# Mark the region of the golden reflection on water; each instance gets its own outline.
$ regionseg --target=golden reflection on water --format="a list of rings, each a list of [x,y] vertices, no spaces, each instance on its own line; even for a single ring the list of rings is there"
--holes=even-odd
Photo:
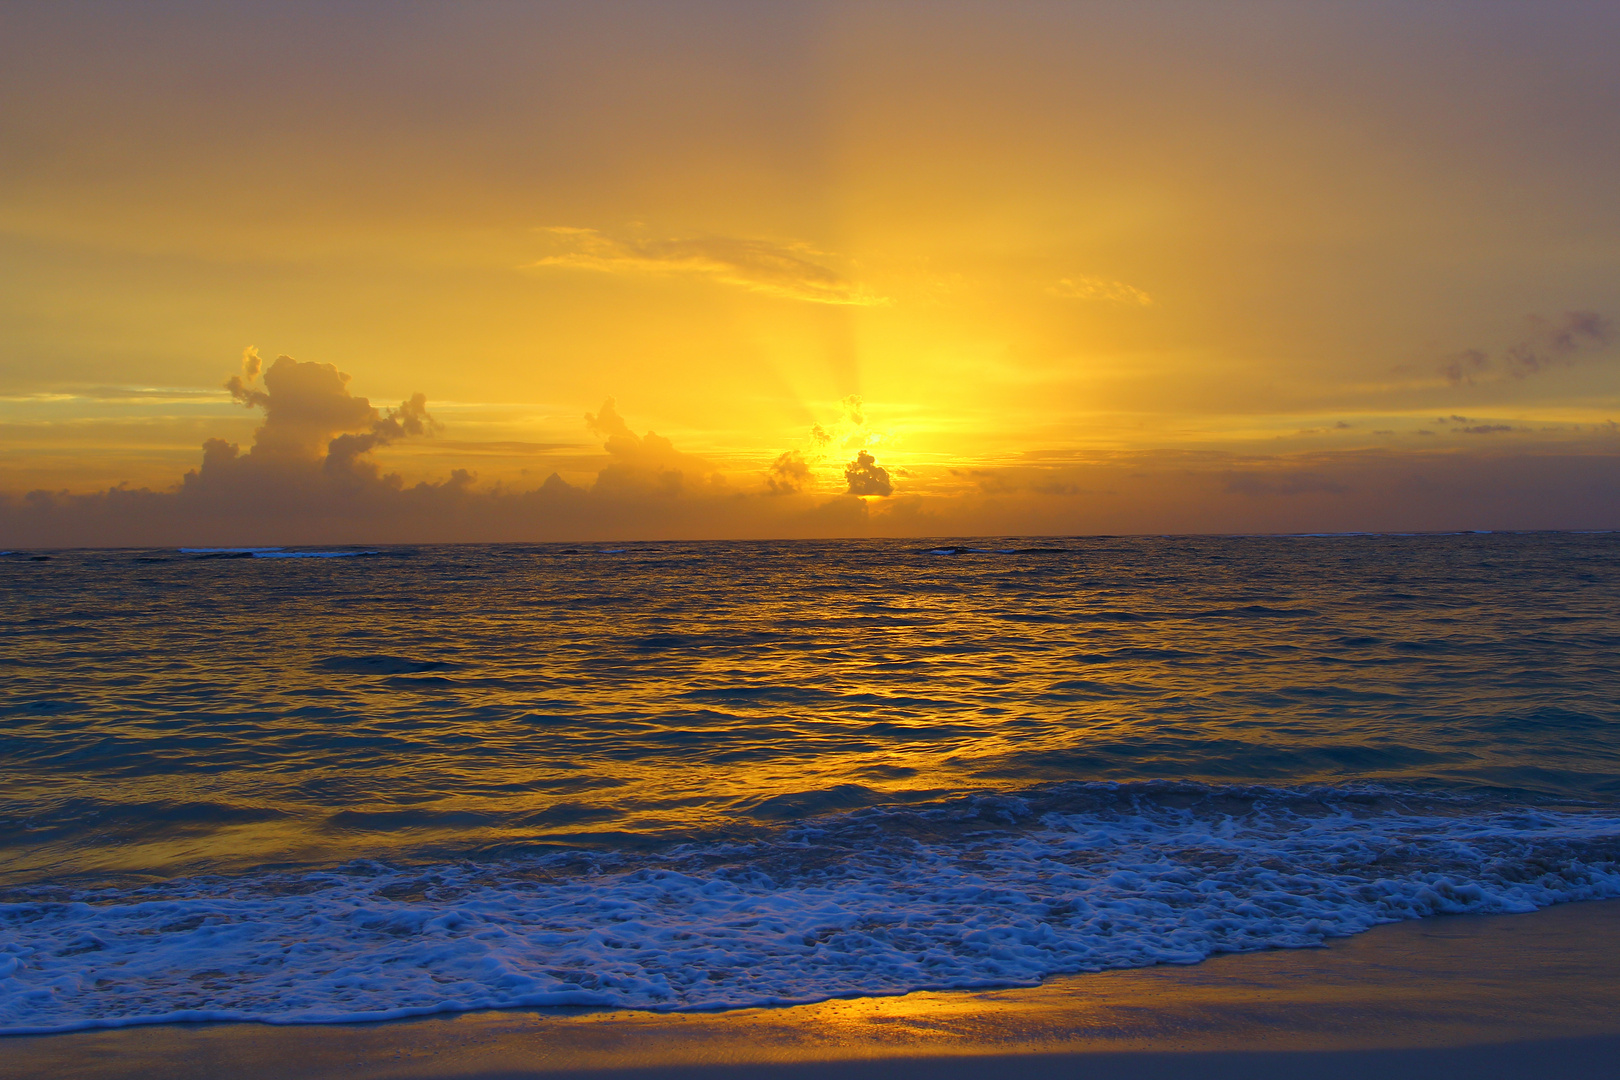
[[[145,872],[516,850],[525,846],[632,847],[703,835],[741,835],[785,821],[882,802],[1059,780],[1173,778],[1284,783],[1414,779],[1595,788],[1620,767],[1620,755],[1595,731],[1519,724],[1529,708],[1586,715],[1613,675],[1581,641],[1618,618],[1581,579],[1613,565],[1503,537],[1465,559],[1458,544],[1148,537],[1065,541],[1066,553],[1013,556],[927,556],[916,542],[654,545],[613,557],[552,547],[413,549],[394,559],[142,563],[89,553],[95,567],[53,561],[18,610],[44,627],[5,639],[19,709],[8,730],[16,781],[39,822],[13,864],[15,873]]]

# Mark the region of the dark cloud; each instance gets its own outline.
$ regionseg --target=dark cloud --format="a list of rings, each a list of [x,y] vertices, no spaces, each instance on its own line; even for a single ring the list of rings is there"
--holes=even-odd
[[[70,544],[145,543],[161,538],[184,542],[193,538],[233,540],[275,534],[282,537],[331,536],[336,522],[352,523],[413,498],[398,476],[383,474],[371,456],[372,451],[393,442],[426,435],[437,427],[422,393],[393,408],[382,411],[349,391],[349,376],[332,365],[280,356],[267,368],[254,349],[245,351],[241,371],[224,386],[243,406],[264,412],[249,449],[216,437],[203,442],[201,464],[167,492],[118,488],[87,495],[33,491],[20,502],[25,509],[10,522]],[[457,471],[435,488],[444,493],[465,493],[473,481],[468,473]]]
[[[847,482],[847,494],[858,496],[890,496],[893,492],[893,487],[887,470],[877,465],[874,456],[865,450],[857,452],[857,457],[845,467],[844,472]]]
[[[1506,363],[1511,373],[1518,377],[1524,377],[1554,366],[1566,366],[1574,363],[1579,355],[1606,346],[1611,339],[1611,326],[1608,320],[1597,313],[1588,311],[1570,311],[1555,321],[1536,316],[1529,317],[1532,331],[1527,338],[1506,349]]]
[[[361,466],[361,458],[376,448],[401,439],[423,435],[436,428],[437,422],[427,413],[425,395],[417,393],[398,407],[373,421],[371,430],[361,433],[339,435],[329,442],[324,468],[329,472],[349,472]]]
[[[352,396],[347,385],[351,377],[329,364],[297,361],[283,354],[266,371],[256,349],[244,352],[242,375],[232,376],[224,386],[244,407],[264,409],[265,422],[257,429],[252,447],[243,457],[236,446],[212,439],[205,446],[204,467],[226,468],[230,462],[240,462],[242,467],[292,469],[318,462],[327,473],[341,474],[369,467],[362,459],[374,449],[402,439],[425,435],[438,426],[427,411],[425,395],[419,394],[382,414],[365,398]],[[263,371],[263,387],[256,385]]]
[[[813,479],[811,470],[800,452],[796,450],[790,450],[779,455],[772,464],[767,473],[767,490],[774,495],[796,494],[803,490]]]
[[[1460,384],[1473,381],[1476,376],[1485,370],[1489,362],[1489,355],[1478,349],[1467,349],[1443,358],[1438,369],[1452,384]]]
[[[1460,433],[1476,435],[1489,435],[1517,430],[1512,425],[1477,422],[1472,418],[1456,414],[1450,416],[1437,418],[1436,423],[1456,425],[1451,428],[1453,433]]]
[[[1527,333],[1503,351],[1500,364],[1494,364],[1489,354],[1479,349],[1467,349],[1442,359],[1437,369],[1452,384],[1472,383],[1492,372],[1521,379],[1558,367],[1568,367],[1599,352],[1613,340],[1612,325],[1607,318],[1594,311],[1569,311],[1555,319],[1533,314],[1526,317]]]

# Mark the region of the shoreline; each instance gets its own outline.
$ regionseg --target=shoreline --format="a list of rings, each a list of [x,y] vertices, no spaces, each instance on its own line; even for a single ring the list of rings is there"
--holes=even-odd
[[[1375,1067],[1391,1076],[1608,1076],[1620,1051],[1620,899],[1560,905],[1529,914],[1443,916],[1385,925],[1321,948],[1223,955],[1189,966],[1163,966],[1056,977],[1035,988],[976,991],[923,991],[896,997],[837,999],[818,1004],[699,1013],[516,1010],[451,1014],[376,1023],[284,1026],[246,1023],[169,1024],[0,1038],[7,1078],[230,1080],[489,1080],[524,1077],[791,1077],[957,1076],[1014,1068],[1031,1077],[1084,1074],[1102,1077],[1210,1076],[1363,1075]]]

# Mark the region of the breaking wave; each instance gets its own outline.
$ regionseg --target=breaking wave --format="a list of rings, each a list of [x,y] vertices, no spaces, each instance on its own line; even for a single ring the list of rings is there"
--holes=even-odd
[[[0,1031],[21,1034],[194,1019],[320,1024],[498,1007],[585,1006],[683,1010],[769,1005],[927,989],[1031,985],[1052,974],[1199,961],[1216,953],[1312,946],[1383,923],[1447,912],[1523,912],[1565,901],[1620,896],[1620,813],[1565,805],[1531,806],[1376,788],[1272,788],[1155,782],[1052,784],[1010,793],[967,794],[922,804],[876,806],[784,824],[751,840],[692,842],[658,853],[564,851],[494,860],[407,866],[362,861],[311,872],[183,879],[132,889],[102,889],[0,904]]]

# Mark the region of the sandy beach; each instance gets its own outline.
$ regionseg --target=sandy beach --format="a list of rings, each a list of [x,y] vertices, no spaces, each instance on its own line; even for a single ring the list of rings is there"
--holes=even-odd
[[[1141,0],[559,0],[468,3],[0,0],[0,1080],[1046,1080],[1620,1080],[1620,93],[1620,1]]]
[[[488,1012],[365,1025],[285,1026],[242,1024],[169,1025],[6,1039],[0,1046],[8,1079],[318,1080],[604,1076],[691,1077],[963,1077],[988,1075],[1122,1077],[1609,1077],[1620,1054],[1620,901],[1565,905],[1527,915],[1446,917],[1389,925],[1324,948],[1218,957],[1202,964],[1059,977],[1038,988],[966,992],[932,992],[720,1013]]]

